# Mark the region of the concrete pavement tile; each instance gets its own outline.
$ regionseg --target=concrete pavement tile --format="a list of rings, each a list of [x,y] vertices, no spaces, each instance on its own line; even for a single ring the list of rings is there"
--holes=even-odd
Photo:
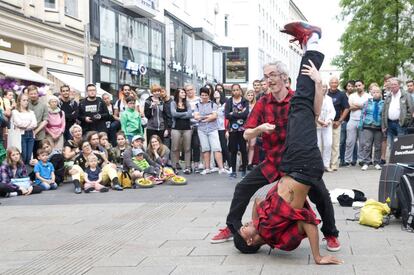
[[[201,246],[197,246],[192,250],[190,255],[192,256],[213,255],[224,255],[224,256],[233,254],[238,253],[233,244],[233,242],[225,242],[227,243],[214,244],[210,244]]]
[[[159,248],[149,248],[141,250],[134,249],[128,248],[122,248],[112,255],[112,257],[128,257],[129,255],[140,254],[138,255],[155,256],[164,256],[168,257],[173,256],[186,256],[191,252],[193,248],[189,247],[163,247]]]
[[[312,263],[308,265],[301,264],[288,266],[284,265],[269,265],[265,264],[261,273],[261,275],[271,275],[275,274],[294,275],[300,274],[313,275],[336,275],[334,274],[342,275],[347,274],[345,275],[350,275],[354,274],[353,266],[344,264],[342,265],[327,265],[323,266]]]
[[[107,257],[105,257],[101,259],[94,263],[93,264],[94,267],[102,266],[109,267],[135,267],[146,258],[146,256],[141,254],[131,254],[127,255],[114,255]]]
[[[130,267],[95,267],[91,268],[88,272],[85,273],[85,275],[134,275],[138,274],[143,275],[149,274],[147,275],[162,274],[170,274],[176,267],[175,265],[167,266],[163,265],[165,266],[160,266]]]
[[[223,218],[218,217],[214,218],[211,218],[197,217],[192,221],[192,225],[197,226],[209,226],[214,227],[218,225],[221,221],[222,219],[223,221],[225,217],[223,215]]]
[[[139,266],[146,266],[177,265],[190,266],[195,265],[220,265],[226,257],[224,256],[194,256],[172,257],[163,257],[149,256],[142,262],[141,262]]]
[[[242,266],[238,265],[232,266],[228,265],[224,266],[193,266],[189,267],[180,265],[170,274],[173,275],[192,275],[190,274],[199,275],[208,275],[213,274],[217,275],[226,274],[255,275],[255,274],[259,275],[261,271],[262,267],[261,265],[246,265]]]
[[[197,247],[202,246],[211,245],[209,241],[207,240],[167,240],[159,247]]]
[[[355,273],[357,275],[366,275],[370,274],[374,275],[383,274],[413,274],[414,269],[408,270],[409,269],[404,269],[400,266],[394,264],[388,263],[388,261],[381,264],[372,265],[370,264],[363,264],[363,263],[356,265],[354,265]]]

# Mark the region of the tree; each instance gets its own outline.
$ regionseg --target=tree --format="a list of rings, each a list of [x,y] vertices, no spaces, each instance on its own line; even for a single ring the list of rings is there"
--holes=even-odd
[[[333,64],[341,68],[343,72],[341,76],[345,81],[351,79],[362,79],[367,83],[375,82],[379,83],[383,83],[383,75],[388,74],[398,76],[401,72],[409,76],[414,76],[414,67],[412,66],[414,59],[414,24],[413,22],[414,0],[341,0],[340,5],[343,10],[340,16],[341,20],[350,19],[349,25],[340,39],[343,53],[333,59]]]

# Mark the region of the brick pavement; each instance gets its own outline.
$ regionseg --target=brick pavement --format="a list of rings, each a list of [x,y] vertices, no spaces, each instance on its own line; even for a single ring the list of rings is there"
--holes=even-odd
[[[150,190],[130,190],[105,194],[73,195],[71,186],[65,186],[60,190],[36,196],[2,199],[0,209],[0,274],[187,274],[349,274],[414,274],[414,263],[411,259],[414,248],[414,235],[401,231],[399,221],[394,221],[386,228],[374,229],[345,219],[354,217],[356,210],[335,206],[335,213],[343,249],[335,255],[345,260],[345,264],[338,266],[318,266],[313,263],[308,242],[306,238],[297,250],[290,252],[275,251],[264,246],[256,255],[242,255],[235,250],[232,243],[210,244],[209,240],[224,224],[235,182],[218,175],[190,177],[189,186],[159,186]],[[377,198],[378,171],[371,170],[363,172],[356,168],[345,168],[335,173],[326,173],[325,178],[328,188],[356,188],[364,191],[369,198]],[[321,253],[327,253],[322,242]],[[266,190],[260,190],[259,195],[264,194]]]

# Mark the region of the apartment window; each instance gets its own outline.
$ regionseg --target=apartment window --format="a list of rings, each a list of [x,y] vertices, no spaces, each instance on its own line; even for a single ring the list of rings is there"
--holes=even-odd
[[[78,0],[65,0],[65,14],[76,18],[78,17]]]
[[[225,33],[224,34],[226,38],[228,35],[228,23],[229,15],[225,15],[224,18],[224,31]]]
[[[58,1],[54,0],[45,0],[45,8],[48,9],[52,9],[56,10],[57,8],[57,4],[56,2]]]

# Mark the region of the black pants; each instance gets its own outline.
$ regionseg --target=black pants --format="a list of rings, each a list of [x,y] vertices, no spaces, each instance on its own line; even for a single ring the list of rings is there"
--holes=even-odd
[[[241,153],[242,162],[241,171],[246,171],[246,167],[248,163],[247,155],[246,142],[243,137],[243,135],[244,131],[237,131],[233,132],[229,132],[229,150],[231,154],[231,162],[232,172],[236,172],[237,154],[238,151],[242,152]]]
[[[146,131],[147,145],[150,143],[151,136],[156,135],[158,135],[163,143],[164,141],[164,130],[156,130],[148,129],[147,127]]]
[[[225,135],[226,131],[224,130],[220,130],[218,131],[219,135],[220,143],[222,151],[223,161],[223,163],[227,162],[227,163],[230,167],[230,159],[231,161],[229,150],[227,143],[227,141]]]
[[[117,143],[117,138],[116,136],[117,132],[121,130],[121,125],[120,121],[116,120],[115,120],[110,123],[110,127],[108,129],[108,137],[109,141],[113,147],[116,147]]]
[[[201,154],[200,145],[200,141],[198,135],[198,131],[197,127],[193,127],[191,142],[191,150],[192,154],[191,154],[193,162],[198,163],[200,162],[200,152]],[[197,166],[196,168],[198,168]]]

